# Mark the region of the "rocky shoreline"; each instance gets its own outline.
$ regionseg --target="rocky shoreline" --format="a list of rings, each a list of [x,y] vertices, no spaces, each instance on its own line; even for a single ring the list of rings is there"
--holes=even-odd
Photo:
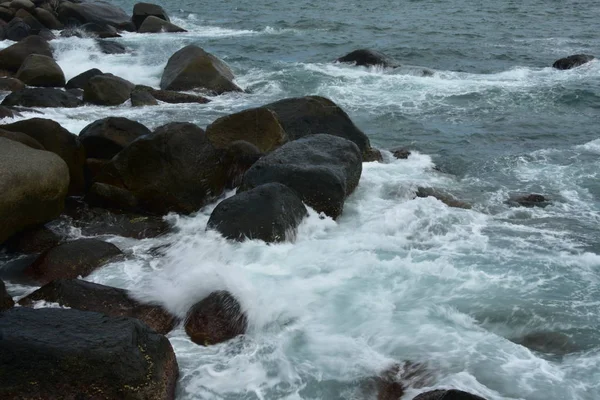
[[[234,73],[224,61],[193,44],[182,48],[169,58],[158,89],[140,85],[94,68],[68,80],[53,57],[51,41],[59,30],[61,36],[93,37],[107,53],[128,51],[105,38],[118,37],[121,30],[142,33],[181,32],[185,30],[171,23],[168,14],[158,4],[136,3],[131,14],[106,2],[0,0],[0,38],[17,42],[0,51],[0,92],[7,93],[0,107],[0,243],[5,253],[19,260],[0,269],[0,277],[8,282],[26,282],[40,288],[15,302],[0,279],[0,381],[11,383],[0,387],[1,399],[46,398],[99,398],[174,399],[178,372],[176,356],[165,334],[180,325],[195,344],[208,347],[245,334],[248,324],[243,305],[230,293],[217,290],[191,307],[182,321],[158,305],[141,303],[124,290],[84,281],[87,275],[124,255],[116,245],[97,239],[69,240],[48,227],[53,221],[68,219],[69,223],[91,236],[111,234],[139,239],[165,235],[171,228],[162,217],[169,213],[190,214],[218,201],[205,229],[215,230],[231,241],[260,240],[269,243],[293,241],[309,207],[334,221],[344,213],[344,203],[359,184],[364,162],[384,162],[381,151],[371,146],[368,136],[354,124],[347,113],[331,100],[318,96],[289,98],[219,118],[204,129],[188,122],[174,121],[151,130],[138,122],[117,116],[91,122],[78,136],[46,117],[9,122],[25,110],[53,107],[112,106],[130,102],[132,107],[158,106],[162,103],[208,103],[208,96],[245,91],[235,83]],[[406,388],[428,375],[426,368],[407,368],[408,363],[394,365],[381,373],[367,398],[400,399]],[[398,62],[376,51],[358,50],[336,60],[361,66],[401,67]],[[479,396],[454,389],[439,389],[419,394],[414,400],[482,400]],[[467,208],[471,206],[433,188],[418,188],[415,197],[434,197],[452,207]],[[551,201],[540,195],[531,194],[508,199],[510,206],[545,207]],[[577,54],[555,62],[553,68],[568,69],[583,65],[595,57]],[[408,149],[391,149],[391,154],[399,160],[411,156]],[[61,309],[34,308],[39,301],[59,304]],[[236,188],[236,195],[222,200],[224,192]],[[423,77],[434,73],[422,68]]]

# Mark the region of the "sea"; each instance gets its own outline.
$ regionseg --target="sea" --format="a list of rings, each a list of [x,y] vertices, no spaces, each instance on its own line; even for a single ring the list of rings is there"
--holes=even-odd
[[[168,334],[181,368],[176,400],[216,399],[231,400],[343,400],[376,398],[376,392],[365,393],[365,383],[392,365],[408,361],[424,366],[428,377],[407,387],[403,400],[436,388],[458,388],[492,400],[598,400],[600,391],[600,60],[564,72],[550,68],[555,60],[578,52],[600,56],[600,2],[592,0],[445,0],[302,1],[266,0],[172,0],[159,2],[186,33],[143,34],[127,33],[114,40],[133,50],[130,54],[103,55],[93,39],[59,38],[50,43],[67,79],[94,67],[140,84],[157,87],[168,58],[182,47],[194,43],[224,60],[233,70],[238,84],[249,92],[214,96],[209,104],[171,104],[133,109],[128,103],[114,107],[85,106],[73,109],[43,109],[44,116],[26,112],[22,118],[49,117],[77,135],[90,122],[109,116],[127,117],[153,128],[174,121],[192,122],[203,128],[221,116],[285,98],[312,95],[326,96],[342,107],[383,154],[384,163],[364,163],[359,187],[347,200],[343,214],[336,222],[311,210],[293,242],[269,244],[260,241],[230,242],[205,227],[216,202],[191,215],[167,215],[173,232],[161,237],[141,240],[104,236],[125,251],[128,257],[97,270],[87,280],[131,290],[135,298],[160,304],[182,318],[191,305],[218,289],[228,290],[239,300],[249,319],[248,334],[216,346],[204,347],[192,343],[181,326]],[[360,47],[380,51],[402,63],[402,68],[361,67],[334,63],[337,58]],[[418,188],[434,188],[471,205],[471,209],[453,208],[432,197],[414,197]],[[509,198],[537,192],[551,199],[548,207],[513,207]],[[36,288],[9,283],[9,292],[18,299]],[[407,159],[395,159],[389,150],[404,146],[413,152]],[[113,0],[131,14],[135,1]],[[421,76],[421,66],[433,70],[433,76]],[[71,227],[70,238],[82,237],[81,232]]]

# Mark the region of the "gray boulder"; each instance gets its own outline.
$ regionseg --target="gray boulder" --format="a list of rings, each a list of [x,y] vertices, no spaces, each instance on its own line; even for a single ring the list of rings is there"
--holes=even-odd
[[[35,54],[30,54],[25,60],[17,72],[16,77],[18,79],[30,86],[49,87],[64,87],[66,82],[64,74],[62,70],[53,58],[47,56]]]
[[[591,55],[581,54],[575,54],[577,55],[572,55],[558,60],[553,63],[552,67],[556,69],[562,70],[566,70],[578,67],[591,61],[595,59],[595,57]]]
[[[82,73],[76,76],[69,80],[66,84],[66,89],[73,89],[77,88],[80,89],[84,89],[88,82],[92,77],[99,75],[104,75],[99,69],[93,68]]]
[[[141,2],[134,5],[133,12],[132,21],[136,28],[139,29],[145,19],[151,16],[156,17],[170,23],[170,18],[164,9],[160,6],[155,4]]]
[[[85,127],[80,133],[79,137],[85,149],[88,158],[107,159],[111,159],[132,142],[138,138],[153,133],[146,127],[138,122],[121,117],[108,117],[94,122]]]
[[[98,105],[114,106],[119,105],[128,100],[135,85],[132,83],[126,80],[111,74],[104,74],[95,76],[89,79],[84,89],[84,94],[83,99],[86,102]]]
[[[129,15],[122,9],[117,6],[104,1],[100,1],[76,3],[66,1],[61,3],[57,10],[58,18],[63,24],[68,25],[74,21],[76,21],[81,25],[88,23],[95,23],[101,25],[107,25],[112,26],[118,29],[130,31],[135,31],[135,27],[131,21]]]
[[[27,88],[10,93],[0,104],[6,106],[39,107],[59,107],[72,108],[81,106],[84,103],[74,94],[53,88]]]
[[[6,70],[12,72],[17,72],[26,58],[32,54],[38,54],[50,57],[52,57],[52,53],[48,42],[38,36],[30,36],[17,43],[12,45],[4,49],[0,50],[0,69]]]

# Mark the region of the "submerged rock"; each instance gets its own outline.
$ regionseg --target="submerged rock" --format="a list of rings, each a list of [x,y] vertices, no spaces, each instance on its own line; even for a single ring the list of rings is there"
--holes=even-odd
[[[28,229],[13,236],[6,243],[7,249],[12,252],[27,254],[34,254],[43,252],[58,245],[62,241],[62,237],[51,230],[44,226],[39,226]]]
[[[12,298],[12,296],[10,296],[6,290],[4,282],[0,279],[0,312],[5,311],[13,307],[14,306],[14,302]]]
[[[510,339],[514,342],[528,348],[528,349],[542,353],[558,355],[568,354],[577,350],[576,346],[568,335],[558,332],[532,332],[521,337]]]
[[[38,36],[29,36],[21,41],[4,49],[0,50],[0,70],[5,70],[16,73],[19,69],[27,57],[32,54],[37,54],[52,57],[52,53],[48,42]]]
[[[279,242],[295,237],[296,228],[307,214],[307,210],[300,199],[294,191],[279,183],[268,183],[226,199],[219,203],[212,213],[208,222],[208,228],[215,229],[221,233],[225,238],[241,241],[248,239],[259,239],[268,243]]]
[[[460,390],[452,389],[442,389],[421,393],[412,400],[487,400],[482,397],[466,392]]]
[[[392,149],[391,151],[393,155],[396,159],[406,159],[411,155],[411,151],[405,148],[395,148],[397,149]]]
[[[200,345],[207,346],[227,341],[245,333],[247,328],[247,318],[242,309],[238,301],[229,293],[225,291],[218,291],[210,294],[208,297],[197,303],[191,308],[186,318],[185,325],[185,330],[193,342]]]
[[[595,57],[591,55],[581,54],[575,54],[577,55],[572,55],[558,60],[553,63],[552,67],[556,69],[562,70],[566,70],[578,67],[591,61],[595,59]]]
[[[233,71],[222,61],[213,55],[194,45],[188,45],[175,53],[170,57],[163,73],[160,85],[161,89],[166,90],[181,90],[204,89],[219,94],[227,92],[240,92],[243,90],[233,82],[234,78]]]
[[[367,49],[359,49],[349,53],[344,56],[337,59],[336,61],[342,63],[352,63],[358,66],[380,66],[388,68],[389,67],[394,68],[400,66],[398,62],[387,56],[382,53],[375,51]]]
[[[36,310],[24,307],[18,307],[0,314],[0,329],[2,335],[0,349],[0,399],[90,399],[95,398],[151,400],[174,400],[178,368],[175,355],[168,339],[154,331],[137,319],[120,317],[112,317],[99,313],[67,309],[46,308]]]
[[[98,39],[96,42],[100,50],[105,54],[125,54],[129,52],[127,48],[123,45],[114,41],[102,40]]]
[[[247,172],[242,181],[239,192],[246,191],[266,183],[278,182],[287,186],[295,191],[305,203],[313,208],[318,212],[322,212],[335,219],[342,214],[345,199],[352,193],[358,184],[362,170],[362,161],[360,152],[357,146],[351,141],[335,136],[321,134],[308,136],[288,143],[257,161]]]
[[[471,209],[472,207],[471,205],[465,202],[461,201],[457,199],[452,195],[439,190],[434,188],[419,187],[416,192],[416,197],[423,198],[432,197],[440,201],[450,207],[456,208]]]
[[[166,334],[174,328],[175,318],[158,305],[143,304],[131,297],[126,290],[111,287],[76,279],[59,279],[49,283],[19,301],[21,306],[31,306],[38,301],[43,301],[60,304],[62,306],[84,311],[99,312],[114,317],[127,317],[139,319],[158,333]]]
[[[64,162],[56,155],[46,151],[36,150],[20,143],[4,138],[0,138],[0,203],[0,243],[4,242],[9,237],[29,227],[47,222],[57,217],[63,209],[69,183],[69,175],[67,167]]]
[[[86,126],[80,133],[79,137],[85,149],[88,158],[107,159],[111,159],[118,153],[132,142],[138,138],[152,133],[147,127],[136,121],[121,117],[108,117],[96,121]]]
[[[59,89],[51,88],[27,88],[10,93],[3,101],[1,105],[10,106],[37,107],[59,107],[72,108],[81,106],[83,103],[77,96]]]
[[[31,276],[37,281],[44,284],[56,279],[73,279],[80,276],[85,277],[101,266],[109,262],[116,257],[122,254],[118,247],[110,243],[95,239],[80,239],[64,243],[52,248],[41,254],[31,266],[26,270],[27,274]]]
[[[530,208],[535,207],[539,207],[544,208],[552,203],[547,197],[539,194],[530,194],[528,195],[515,195],[511,196],[507,202],[511,206],[516,207],[521,206]]]
[[[30,86],[47,87],[64,87],[66,82],[64,74],[62,70],[54,60],[50,57],[36,54],[32,54],[27,57],[17,72],[16,77],[23,82]]]

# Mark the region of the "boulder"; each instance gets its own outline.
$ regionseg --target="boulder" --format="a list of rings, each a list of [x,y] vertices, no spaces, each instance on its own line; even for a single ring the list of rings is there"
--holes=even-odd
[[[204,104],[210,102],[210,100],[202,96],[165,90],[153,90],[149,92],[156,99],[167,103],[174,104],[191,103]]]
[[[69,176],[67,167],[64,162],[56,155],[46,151],[36,150],[17,142],[4,138],[0,138],[0,219],[2,223],[0,227],[0,243],[4,242],[9,237],[29,227],[47,222],[57,217],[62,211],[69,184]]]
[[[138,33],[157,33],[166,32],[170,33],[187,32],[186,30],[176,25],[157,17],[153,16],[148,16],[141,25],[138,30]]]
[[[279,122],[275,113],[269,109],[261,107],[247,110],[219,118],[207,127],[206,132],[207,137],[216,148],[226,148],[232,143],[241,140],[251,143],[257,147],[262,152],[267,153],[279,147],[288,141],[288,136]]]
[[[18,42],[30,36],[31,32],[31,27],[24,21],[21,18],[15,17],[4,27],[4,34],[6,39]]]
[[[35,34],[47,41],[50,41],[56,39],[56,37],[49,29],[43,28],[38,31],[36,30],[37,31],[32,30],[32,34]]]
[[[96,42],[101,52],[105,54],[124,54],[128,53],[127,48],[123,45],[114,41],[102,40],[98,39]]]
[[[119,105],[128,100],[135,85],[126,80],[111,74],[104,74],[90,78],[84,89],[84,101],[90,103],[98,105],[114,106]]]
[[[134,5],[133,12],[132,21],[136,28],[139,29],[145,19],[151,16],[158,18],[165,21],[170,22],[170,19],[168,15],[162,7],[158,5],[149,3],[138,3]]]
[[[98,69],[94,68],[86,71],[76,76],[69,80],[66,84],[66,89],[76,89],[74,88],[84,89],[88,82],[91,78],[99,75],[103,75],[102,71]]]
[[[356,126],[342,109],[329,99],[317,96],[285,99],[263,106],[275,113],[279,122],[284,129],[290,141],[314,134],[327,134],[344,138],[354,142],[359,148],[363,155],[367,155],[371,148],[368,137]]]
[[[45,56],[36,54],[32,54],[27,57],[17,72],[16,77],[18,79],[30,86],[49,87],[64,87],[66,82],[64,74],[62,70],[52,57]]]
[[[444,390],[437,390],[421,393],[412,400],[487,400],[482,397],[466,392],[460,390],[452,389],[447,390],[443,389]]]
[[[112,26],[118,29],[130,31],[135,31],[135,27],[126,12],[120,8],[105,1],[96,1],[81,3],[62,2],[57,10],[58,17],[61,22],[66,25],[70,25],[74,20],[80,25],[88,23],[95,23],[101,25],[107,25]]]
[[[138,122],[121,117],[110,117],[98,120],[88,125],[80,132],[79,137],[86,151],[87,157],[102,159],[111,159],[124,148],[138,138],[153,133],[146,127]]]
[[[222,61],[213,55],[194,45],[188,45],[178,51],[170,57],[163,73],[160,85],[161,89],[166,90],[181,90],[204,89],[217,94],[234,91],[239,92],[243,91],[233,82],[234,76],[230,68]]]
[[[547,197],[539,194],[530,194],[528,195],[515,195],[511,196],[507,202],[510,206],[517,207],[521,206],[529,208],[538,207],[544,208],[552,203]]]
[[[84,172],[85,154],[85,150],[78,137],[65,129],[59,124],[53,120],[40,118],[33,118],[4,125],[0,125],[2,129],[26,134],[39,142],[46,150],[56,154],[62,158],[68,166],[70,178],[69,194],[74,195],[82,193],[85,185]]]
[[[248,190],[269,182],[279,182],[296,191],[305,204],[309,205],[318,212],[322,212],[335,219],[342,214],[345,199],[352,193],[358,184],[362,170],[362,159],[359,149],[353,142],[336,136],[319,134],[308,136],[286,144],[257,161],[246,173],[239,188],[240,192]]]
[[[12,20],[14,16],[14,10],[11,9],[4,5],[7,5],[5,4],[0,3],[0,21],[8,22]]]
[[[84,311],[99,312],[114,317],[126,317],[138,319],[160,334],[166,334],[172,330],[175,324],[175,318],[158,305],[142,304],[130,296],[126,290],[111,287],[76,279],[58,279],[47,284],[19,301],[20,306],[31,306],[38,301],[43,301],[60,304],[62,306]]]
[[[46,308],[36,310],[24,307],[17,307],[0,314],[0,329],[2,336],[0,349],[0,399],[95,399],[174,400],[178,369],[175,355],[168,339],[153,330],[137,319],[121,317],[113,317],[98,313],[68,309]]]
[[[17,43],[12,45],[4,49],[0,50],[0,69],[12,72],[17,72],[26,58],[32,54],[37,54],[52,57],[52,53],[49,45],[47,41],[37,36],[30,36]]]
[[[21,10],[21,9],[29,11],[33,11],[35,8],[35,4],[29,0],[13,0],[11,1],[10,2],[10,7],[16,10]]]
[[[53,88],[27,88],[10,93],[0,104],[7,106],[40,107],[58,107],[73,108],[81,106],[82,102],[77,96],[59,89]]]
[[[536,331],[537,332],[532,332],[520,337],[509,339],[512,341],[536,352],[557,355],[565,355],[580,350],[569,336],[560,332]]]
[[[103,38],[116,38],[121,37],[116,28],[112,26],[104,24],[90,23],[85,23],[77,28],[84,33],[86,37]]]
[[[200,345],[207,346],[224,342],[245,333],[247,328],[247,318],[242,309],[238,301],[229,293],[225,291],[218,291],[212,293],[206,298],[195,304],[190,310],[186,318],[185,325],[185,330],[193,342]]]
[[[53,13],[43,8],[36,8],[33,12],[33,14],[37,19],[39,21],[47,28],[53,30],[63,30],[64,26]]]
[[[140,208],[146,212],[157,214],[165,214],[172,211],[182,213],[195,212],[221,194],[226,186],[227,176],[227,166],[223,164],[221,152],[217,151],[208,140],[203,130],[195,125],[188,123],[171,123],[156,129],[153,134],[142,137],[132,143],[115,156],[98,177],[96,181],[129,190],[139,202]]]
[[[37,226],[25,230],[13,236],[5,243],[8,250],[15,253],[28,254],[35,254],[43,252],[58,245],[62,241],[62,237],[45,226]]]
[[[230,144],[224,151],[222,159],[222,164],[227,166],[227,181],[226,188],[231,189],[238,187],[240,185],[244,175],[250,167],[264,155],[257,147],[250,143],[245,141],[237,141]]]
[[[6,138],[15,141],[19,142],[26,145],[31,148],[41,150],[46,150],[38,141],[23,133],[19,132],[14,132],[2,129],[0,129],[0,137]]]
[[[92,206],[103,208],[114,209],[122,211],[137,211],[140,207],[139,202],[135,195],[129,190],[112,185],[96,182],[91,185],[91,187],[83,200]]]
[[[156,98],[152,96],[152,94],[146,90],[140,89],[136,86],[132,92],[130,97],[131,101],[131,105],[134,107],[145,106],[154,106],[159,104]]]
[[[6,290],[4,282],[0,279],[0,312],[6,311],[14,306],[14,302],[12,298],[12,296],[10,296]]]
[[[339,58],[335,61],[342,63],[351,63],[360,66],[379,66],[387,68],[395,68],[400,66],[398,62],[379,52],[367,49],[360,49],[351,52],[342,57]]]
[[[0,92],[5,91],[6,91],[10,92],[19,90],[25,88],[26,85],[21,81],[15,78],[9,77],[2,77],[4,78],[0,78]]]
[[[226,199],[219,203],[212,213],[208,222],[208,228],[218,230],[225,238],[241,241],[248,239],[259,239],[268,243],[281,242],[295,238],[296,228],[307,214],[307,210],[297,194],[286,186],[279,183],[268,183]]]
[[[408,361],[401,363],[395,363],[386,369],[374,379],[377,393],[377,400],[400,400],[404,394],[407,387],[416,386],[418,387],[429,386],[431,374],[423,364],[415,363]]]
[[[44,284],[57,279],[73,279],[80,276],[84,277],[88,275],[98,268],[109,262],[116,257],[122,254],[118,247],[110,243],[95,239],[80,239],[64,243],[50,249],[41,254],[31,266],[27,269],[26,273],[38,282]]]
[[[595,59],[595,57],[591,55],[581,54],[575,54],[577,55],[572,55],[558,60],[553,63],[552,67],[556,69],[562,70],[566,70],[578,67],[591,61]]]
[[[15,14],[15,18],[19,18],[31,28],[31,32],[38,32],[42,29],[46,29],[46,27],[31,14],[26,9],[19,9]]]
[[[416,197],[423,198],[432,197],[440,201],[450,207],[456,208],[471,209],[472,207],[470,204],[460,201],[450,194],[434,188],[424,187],[419,187],[416,192]]]
[[[411,151],[405,148],[394,148],[396,149],[392,149],[391,151],[393,155],[396,159],[406,159],[411,155]]]

